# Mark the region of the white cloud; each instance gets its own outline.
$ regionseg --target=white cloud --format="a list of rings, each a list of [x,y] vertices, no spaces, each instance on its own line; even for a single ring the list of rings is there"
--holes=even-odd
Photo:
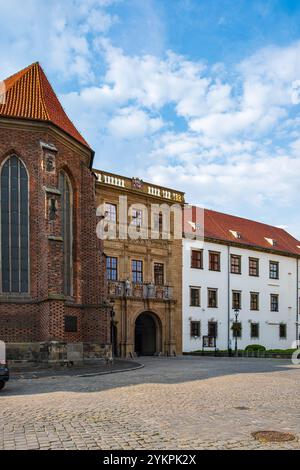
[[[20,0],[10,0],[10,2],[1,2],[1,29],[0,33],[1,49],[0,53],[1,59],[1,72],[4,77],[38,60],[45,64],[48,70],[54,73],[59,73],[60,81],[65,80],[77,79],[84,84],[94,80],[93,65],[93,45],[92,41],[95,35],[107,33],[112,25],[117,22],[117,17],[104,10],[116,2],[113,0],[63,0],[52,0],[48,2],[37,0],[26,0],[26,4],[21,4]]]
[[[131,139],[135,139],[143,137],[146,135],[150,135],[156,132],[163,127],[163,123],[160,117],[151,117],[146,113],[140,109],[130,108],[124,108],[119,111],[110,121],[108,124],[108,129],[111,135],[118,138]]]
[[[26,8],[20,8],[20,0],[1,3],[1,79],[36,60],[40,60],[51,80],[56,80],[56,87],[67,90],[60,97],[70,116],[96,150],[96,165],[118,172],[140,174],[164,185],[176,186],[187,191],[189,201],[202,201],[204,205],[282,225],[292,226],[300,234],[300,225],[287,219],[297,219],[300,144],[299,90],[300,76],[300,41],[285,47],[265,47],[234,66],[221,63],[208,65],[200,60],[195,61],[170,51],[164,54],[145,53],[137,50],[131,54],[111,42],[109,34],[114,25],[126,26],[111,7],[118,5],[118,0],[53,0],[49,2],[26,0]],[[144,38],[136,43],[158,42],[163,35],[163,28],[160,22],[146,29],[155,31],[154,38]],[[147,18],[156,23],[157,13],[150,0],[145,8]],[[133,4],[140,15],[143,4],[136,0]],[[138,25],[132,34],[145,34]],[[156,43],[153,50],[164,49]],[[127,42],[124,35],[122,45]]]
[[[91,111],[95,120],[98,112],[98,131],[106,152],[115,166],[115,151],[128,156],[116,171],[131,171],[160,184],[174,186],[187,191],[189,201],[202,201],[206,206],[255,218],[279,225],[288,225],[286,218],[298,204],[298,183],[300,175],[299,153],[300,149],[299,138],[300,122],[298,117],[291,113],[295,108],[291,100],[292,84],[299,70],[288,62],[298,57],[299,43],[287,48],[262,50],[236,66],[235,81],[225,82],[217,77],[224,75],[224,64],[209,69],[200,62],[194,63],[170,52],[163,59],[149,55],[129,56],[120,49],[101,39],[98,46],[106,61],[106,70],[98,86],[86,88],[73,98]],[[172,129],[169,114],[166,123],[162,119],[164,106],[172,106],[174,129]],[[184,132],[176,130],[176,118],[183,119],[186,125]],[[281,57],[288,71],[281,73],[277,57]],[[100,158],[98,166],[104,166]]]

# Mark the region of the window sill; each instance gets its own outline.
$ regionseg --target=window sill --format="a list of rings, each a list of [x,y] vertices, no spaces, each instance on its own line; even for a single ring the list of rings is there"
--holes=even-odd
[[[30,303],[32,302],[32,298],[30,294],[11,295],[1,294],[0,295],[0,302],[1,304],[5,303],[9,303],[13,304],[14,303],[20,304],[25,303]]]

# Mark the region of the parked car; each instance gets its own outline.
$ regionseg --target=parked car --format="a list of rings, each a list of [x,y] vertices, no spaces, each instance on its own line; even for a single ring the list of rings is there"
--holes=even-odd
[[[3,365],[0,361],[0,389],[1,391],[4,387],[6,383],[9,379],[9,370],[7,364],[3,363]]]

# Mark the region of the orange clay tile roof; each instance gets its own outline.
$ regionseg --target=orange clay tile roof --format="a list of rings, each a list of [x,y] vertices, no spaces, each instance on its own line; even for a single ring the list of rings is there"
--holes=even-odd
[[[187,209],[184,219],[184,231],[187,236],[197,235],[197,230],[189,222],[199,223],[199,227],[203,227],[204,222],[204,237],[207,239],[212,239],[234,244],[243,245],[254,248],[261,249],[266,249],[300,256],[300,242],[283,229],[272,226],[262,223],[235,216],[197,207]],[[271,245],[266,239],[275,240],[275,245]],[[236,238],[236,233],[239,233],[240,238]]]
[[[53,123],[72,137],[87,147],[90,147],[85,140],[77,130],[74,125],[68,117],[60,103],[40,64],[37,62],[4,80],[6,91],[5,103],[0,105],[0,116],[26,119],[44,121]]]

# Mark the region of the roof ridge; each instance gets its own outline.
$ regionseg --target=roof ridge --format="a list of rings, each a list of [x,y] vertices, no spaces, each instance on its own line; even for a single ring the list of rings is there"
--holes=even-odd
[[[40,73],[42,70],[41,66],[40,66],[39,62],[35,62],[37,63],[33,64],[36,68],[38,80],[38,85],[43,109],[48,120],[50,121],[50,117],[46,104],[44,95],[44,91],[41,82],[41,78]]]
[[[205,211],[220,214],[229,217],[235,218],[236,219],[240,219],[244,221],[247,221],[258,224],[268,227],[278,230],[284,231],[290,235],[289,232],[288,232],[280,227],[277,227],[273,225],[263,222],[245,217],[235,215],[226,213],[227,212],[222,212],[211,209],[204,208]]]
[[[33,68],[34,65],[38,64],[38,62],[35,62],[19,71],[15,73],[4,79],[2,80],[5,82],[7,91],[11,89],[16,83],[21,78],[28,73],[29,70]],[[7,81],[10,84],[8,85],[7,86]]]
[[[39,62],[35,62],[4,80],[6,87],[6,99],[4,104],[0,104],[0,115],[4,117],[44,121],[44,122],[51,123],[82,144],[90,150],[91,148],[67,114]]]

